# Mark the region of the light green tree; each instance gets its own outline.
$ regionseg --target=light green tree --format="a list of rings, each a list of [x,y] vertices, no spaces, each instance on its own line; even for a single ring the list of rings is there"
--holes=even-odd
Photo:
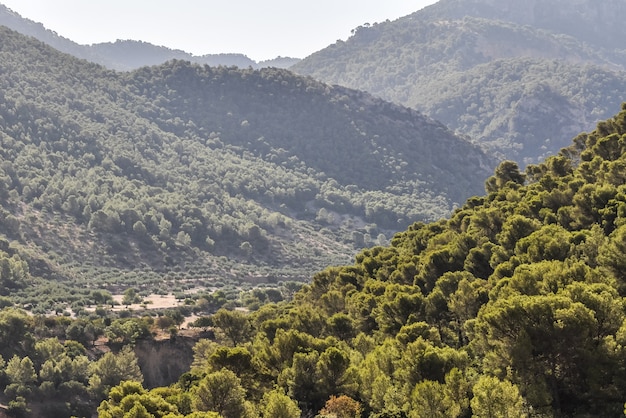
[[[262,407],[261,412],[263,418],[299,418],[301,415],[301,411],[297,404],[297,402],[290,398],[280,389],[276,389],[265,394],[261,402]]]
[[[474,395],[470,403],[474,417],[479,418],[522,418],[527,416],[524,407],[524,403],[517,386],[507,381],[502,381],[495,377],[487,376],[481,376],[473,388]]]
[[[15,395],[27,397],[31,393],[37,378],[37,377],[32,360],[28,357],[21,358],[15,355],[7,362],[5,373],[9,383],[5,390],[5,394],[10,397],[14,397]]]
[[[446,396],[444,385],[434,381],[426,380],[417,384],[411,393],[409,418],[446,418],[458,416],[458,408],[455,408],[449,397]]]
[[[356,388],[356,375],[351,374],[349,354],[335,347],[328,347],[320,356],[316,366],[316,375],[318,376],[317,385],[317,389],[324,400],[329,398],[328,397],[335,393],[352,393]]]
[[[89,380],[89,388],[95,395],[103,397],[108,394],[111,388],[119,384],[123,381],[130,380],[141,383],[143,382],[143,376],[137,362],[137,357],[131,348],[127,346],[122,349],[118,354],[108,353],[91,365],[91,376]]]
[[[234,346],[235,346],[249,339],[252,333],[252,328],[250,323],[246,314],[238,311],[231,311],[224,309],[219,309],[212,317],[214,326],[218,329],[219,333],[223,338]]]
[[[129,288],[125,290],[122,302],[123,305],[128,306],[134,303],[137,303],[141,301],[141,297],[137,294],[137,290],[133,288]]]
[[[6,359],[19,352],[30,352],[34,343],[34,339],[31,332],[33,328],[33,318],[24,311],[19,309],[11,308],[7,308],[0,311],[0,354],[2,354]]]
[[[225,418],[242,418],[248,416],[248,409],[245,399],[245,391],[242,387],[239,378],[231,371],[227,369],[222,370],[208,374],[200,382],[195,393],[194,404],[195,408],[199,411],[210,411],[217,412]]]

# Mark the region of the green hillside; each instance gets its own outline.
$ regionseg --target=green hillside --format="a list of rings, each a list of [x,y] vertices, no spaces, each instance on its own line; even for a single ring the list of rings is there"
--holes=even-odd
[[[595,13],[606,9],[605,3],[545,1],[534,9],[533,2],[518,3],[512,2],[496,3],[485,0],[467,1],[442,1],[399,20],[358,27],[347,41],[341,41],[314,54],[292,67],[294,71],[325,81],[363,90],[388,100],[418,109],[460,133],[468,135],[488,152],[502,159],[512,159],[523,164],[538,163],[545,155],[555,155],[577,132],[591,130],[599,120],[608,118],[624,99],[623,92],[626,87],[623,53],[608,44],[591,43],[591,35],[575,37],[577,28],[584,32],[585,25],[593,25]],[[557,31],[562,26],[551,26],[549,16],[558,16],[569,22],[570,31]],[[621,39],[621,25],[609,25],[601,30],[614,39]],[[615,16],[625,16],[621,7],[614,7]]]
[[[258,282],[308,279],[314,270],[349,260],[358,248],[385,240],[414,221],[439,219],[466,198],[481,191],[491,162],[474,146],[450,133],[444,126],[416,112],[346,88],[332,87],[275,68],[260,71],[205,67],[178,61],[129,73],[117,73],[61,53],[7,29],[0,30],[0,56],[0,176],[2,207],[0,230],[13,252],[28,262],[32,276],[43,279],[58,278],[65,288],[104,287],[115,291],[130,285],[153,286],[167,277],[177,279],[176,289],[209,283],[217,277]]]
[[[268,299],[247,311],[218,309],[204,296],[154,316],[110,312],[102,292],[95,312],[77,318],[31,316],[11,306],[0,311],[0,363],[7,368],[0,376],[9,410],[22,416],[55,417],[97,412],[100,418],[143,416],[148,417],[361,417],[384,418],[443,417],[621,417],[624,412],[626,356],[626,107],[616,116],[599,124],[593,132],[577,136],[570,147],[521,173],[516,163],[504,161],[486,182],[487,195],[470,198],[448,218],[428,223],[418,222],[393,237],[391,244],[362,250],[351,265],[325,268],[289,300],[275,303]],[[203,337],[190,349],[175,325],[185,309],[201,316],[195,324]],[[184,372],[165,387],[145,378],[179,363],[184,354],[190,357]],[[85,354],[99,335],[105,335],[113,351],[90,360]],[[146,351],[164,350],[166,345],[172,355],[146,362]],[[19,262],[4,256],[1,264],[19,270]],[[164,343],[154,338],[169,326],[170,339]],[[244,297],[269,297],[268,291],[256,289]]]

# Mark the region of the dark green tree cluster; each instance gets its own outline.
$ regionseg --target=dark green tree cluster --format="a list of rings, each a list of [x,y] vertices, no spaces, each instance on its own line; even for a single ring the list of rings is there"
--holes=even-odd
[[[116,326],[115,322],[107,327],[97,321],[73,320],[61,317],[32,316],[21,310],[13,308],[5,308],[0,313],[0,399],[7,405],[12,416],[33,416],[50,417],[73,416],[90,416],[97,406],[109,393],[112,388],[127,380],[141,383],[143,379],[135,354],[128,345],[117,352],[109,352],[96,358],[93,351],[87,351],[105,330],[113,335]],[[127,320],[128,323],[140,324],[140,320]]]
[[[24,287],[27,285],[29,277],[29,272],[27,263],[17,254],[10,255],[0,249],[0,295],[5,296],[9,295],[11,292]]]

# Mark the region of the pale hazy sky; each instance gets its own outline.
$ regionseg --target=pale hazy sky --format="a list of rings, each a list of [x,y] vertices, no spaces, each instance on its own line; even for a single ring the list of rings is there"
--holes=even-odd
[[[363,24],[393,20],[419,10],[437,0],[287,0],[35,0],[0,0],[1,3],[28,19],[38,22],[62,36],[82,44],[88,44],[126,39],[140,40],[177,49],[181,49],[196,55],[232,52],[243,53],[256,60],[270,59],[280,55],[302,58],[333,43],[339,39],[345,40],[353,29]]]

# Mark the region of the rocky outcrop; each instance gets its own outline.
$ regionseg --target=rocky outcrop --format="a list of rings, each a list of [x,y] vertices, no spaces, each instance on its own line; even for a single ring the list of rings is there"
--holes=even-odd
[[[167,386],[177,381],[182,374],[189,371],[193,358],[193,346],[197,342],[197,338],[178,336],[176,338],[163,340],[142,340],[137,342],[135,348],[135,353],[138,358],[138,363],[144,377],[144,387],[151,388],[163,386]]]

